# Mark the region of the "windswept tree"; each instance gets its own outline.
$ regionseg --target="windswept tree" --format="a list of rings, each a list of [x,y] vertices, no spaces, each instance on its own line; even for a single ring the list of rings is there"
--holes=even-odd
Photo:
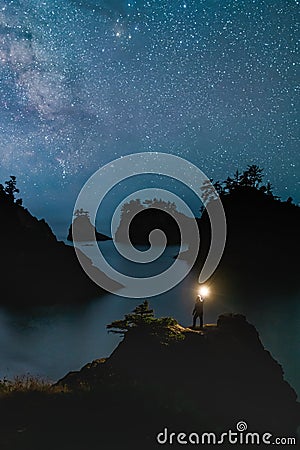
[[[135,308],[132,313],[125,315],[125,318],[121,320],[113,321],[111,324],[107,325],[107,329],[114,333],[120,334],[124,334],[131,329],[140,326],[147,324],[154,318],[154,310],[150,309],[148,301],[144,301],[143,303]]]
[[[182,329],[179,327],[177,322],[174,318],[170,317],[154,318],[154,311],[150,308],[147,300],[135,308],[132,313],[125,315],[125,319],[114,321],[111,324],[107,325],[107,329],[111,332],[124,335],[128,332],[134,330],[141,332],[143,336],[147,335],[159,340],[161,344],[168,345],[171,341],[184,339],[184,335],[182,333]]]

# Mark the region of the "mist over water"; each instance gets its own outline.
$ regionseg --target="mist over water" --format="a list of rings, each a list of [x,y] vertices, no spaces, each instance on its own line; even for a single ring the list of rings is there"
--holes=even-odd
[[[109,356],[121,340],[120,336],[107,332],[106,325],[130,312],[144,300],[124,298],[110,293],[81,305],[38,307],[28,310],[14,310],[0,309],[0,378],[6,377],[11,378],[17,375],[28,374],[37,375],[54,381],[64,376],[67,372],[80,369],[84,365],[94,359]],[[233,297],[221,292],[218,286],[211,284],[211,296],[206,300],[204,318],[205,323],[215,323],[219,315],[225,312],[244,313],[249,322],[256,326],[265,347],[282,366],[285,374],[285,378],[300,395],[300,381],[299,377],[300,367],[300,309],[299,296],[295,294],[283,298],[272,293],[269,298],[258,292],[254,296],[246,293]],[[192,311],[197,291],[197,277],[190,273],[182,282],[170,291],[149,299],[150,305],[155,311],[156,316],[171,316],[184,326],[190,326],[192,322]],[[153,272],[164,270],[173,263],[177,248],[172,246],[167,248],[164,254],[152,267]],[[103,253],[110,256],[117,268],[124,268],[124,261],[112,252],[112,241],[100,243]],[[137,271],[138,264],[125,263],[128,274],[132,270]],[[146,265],[139,264],[140,272],[137,276],[147,274]]]

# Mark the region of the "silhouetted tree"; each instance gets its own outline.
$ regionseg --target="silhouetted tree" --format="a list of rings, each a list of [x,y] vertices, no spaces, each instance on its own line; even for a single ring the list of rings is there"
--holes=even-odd
[[[224,189],[221,182],[217,181],[214,183],[213,184],[214,188],[218,195],[220,195],[224,193]]]
[[[142,204],[140,199],[136,199],[134,200],[129,201],[131,202],[124,203],[121,209],[121,214],[122,218],[128,214],[133,215],[144,209],[144,207]]]
[[[155,198],[152,200],[144,200],[146,201],[142,202],[150,208],[156,208],[167,211],[171,212],[175,212],[177,209],[176,204],[173,202],[168,201],[168,202],[165,201],[161,199],[157,199]]]
[[[228,193],[232,192],[233,188],[234,190],[235,184],[234,179],[230,177],[226,177],[228,178],[224,181],[225,188],[225,192]]]
[[[4,187],[1,183],[0,186],[0,200],[5,200],[6,196],[5,192]]]
[[[262,176],[263,169],[259,168],[259,166],[255,165],[249,165],[247,170],[244,171],[240,178],[240,184],[243,186],[247,187],[258,188],[262,181],[263,175]]]
[[[236,186],[240,183],[240,174],[238,170],[239,169],[237,169],[234,175],[233,181]]]
[[[246,170],[241,173],[237,169],[232,178],[229,175],[226,180],[222,182],[213,182],[212,178],[210,181],[206,180],[200,188],[203,193],[202,198],[204,204],[216,199],[218,194],[221,197],[229,195],[235,192],[243,194],[243,189],[248,188],[255,189],[270,197],[274,200],[279,200],[280,198],[274,195],[272,191],[272,186],[269,181],[266,185],[262,185],[263,175],[263,169],[256,165],[248,165]],[[204,206],[201,206],[200,213],[204,211]]]
[[[5,182],[5,188],[1,183],[0,186],[0,199],[6,200],[10,203],[14,203],[14,202],[19,205],[22,205],[22,199],[15,199],[15,194],[20,192],[19,191],[19,190],[16,186],[16,177],[14,176],[10,176],[10,180],[6,181]]]
[[[207,203],[215,199],[216,199],[217,195],[216,196],[216,191],[212,183],[214,179],[210,179],[203,182],[202,186],[200,188],[202,192],[202,199],[204,203]]]
[[[125,318],[121,320],[113,321],[111,324],[107,325],[107,329],[114,333],[120,334],[124,334],[128,331],[133,328],[147,323],[154,318],[154,312],[151,308],[150,310],[148,301],[144,301],[143,303],[135,308],[132,313],[125,315]]]
[[[166,205],[166,210],[171,212],[175,212],[177,209],[175,202],[172,202],[168,201]]]
[[[132,313],[125,315],[125,319],[112,322],[112,323],[106,326],[111,332],[124,335],[127,332],[133,329],[137,329],[140,331],[145,331],[149,336],[153,336],[158,339],[163,344],[168,345],[169,342],[173,340],[178,340],[185,339],[178,327],[177,321],[171,317],[155,318],[153,310],[149,308],[149,304],[148,301],[144,301],[141,305],[137,306]]]
[[[264,185],[263,185],[258,189],[262,192],[267,195],[271,197],[273,197],[272,186],[270,182],[268,182],[266,186]]]
[[[234,174],[233,178],[229,177],[225,180],[223,184],[225,185],[224,188],[224,192],[229,193],[230,193],[239,187],[239,186],[241,182],[241,176],[238,170],[238,168]]]
[[[16,187],[16,177],[14,176],[10,176],[10,180],[5,182],[6,187],[5,188],[5,192],[7,195],[10,201],[14,202],[15,198],[15,193],[19,193],[19,189],[17,188]]]
[[[143,203],[149,207],[155,202],[156,202],[159,200],[156,198],[152,199],[146,199]]]
[[[142,204],[140,199],[131,200],[130,202],[124,203],[121,209],[121,223],[125,218],[125,222],[129,220],[138,213],[147,209],[147,208],[160,209],[170,213],[173,213],[177,211],[176,203],[168,201],[168,202],[161,199],[153,198],[155,199],[145,199]]]
[[[291,204],[289,205],[293,204],[293,199],[290,195],[286,201],[286,203]]]
[[[74,214],[75,217],[85,216],[89,217],[89,213],[88,211],[84,211],[83,208],[79,208],[81,209],[77,209]]]
[[[272,191],[273,187],[269,181],[266,186],[266,194],[270,196],[273,196],[273,192]]]

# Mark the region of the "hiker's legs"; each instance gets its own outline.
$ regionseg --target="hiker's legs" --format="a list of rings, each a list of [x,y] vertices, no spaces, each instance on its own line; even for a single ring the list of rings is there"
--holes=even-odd
[[[196,322],[197,316],[196,313],[193,317],[193,328],[197,327],[196,326]]]
[[[203,314],[202,314],[199,316],[200,320],[200,328],[203,328]]]

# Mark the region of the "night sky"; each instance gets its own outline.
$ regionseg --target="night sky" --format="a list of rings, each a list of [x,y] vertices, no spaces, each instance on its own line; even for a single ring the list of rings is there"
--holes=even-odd
[[[12,174],[16,175],[25,205],[34,213],[47,219],[51,225],[58,221],[68,221],[77,195],[83,184],[96,169],[115,158],[135,152],[155,151],[171,153],[188,159],[214,179],[224,179],[236,169],[255,163],[263,167],[267,178],[275,187],[275,193],[285,199],[291,195],[296,202],[300,201],[299,182],[298,121],[297,50],[299,2],[294,0],[135,0],[87,0],[7,0],[0,2],[0,148],[1,160],[0,177],[2,182]]]

